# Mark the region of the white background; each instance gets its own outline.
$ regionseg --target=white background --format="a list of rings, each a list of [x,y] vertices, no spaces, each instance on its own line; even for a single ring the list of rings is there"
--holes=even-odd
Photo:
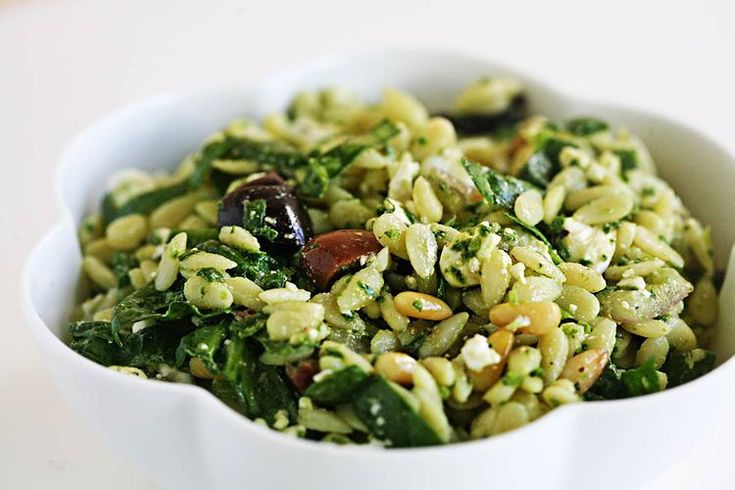
[[[734,98],[735,4],[729,1],[601,2],[590,1],[502,2],[365,0],[358,2],[320,0],[237,2],[139,0],[103,1],[0,1],[0,266],[3,273],[0,297],[0,487],[10,489],[150,489],[158,487],[110,451],[65,404],[50,379],[26,332],[18,301],[18,279],[25,254],[57,216],[51,181],[57,156],[71,136],[100,115],[135,100],[168,90],[200,86],[219,81],[253,81],[273,70],[330,51],[369,46],[424,45],[456,48],[513,66],[571,92],[659,111],[704,129],[731,150],[735,150]],[[691,455],[645,488],[732,488],[735,472],[730,455],[735,423],[693,417],[679,422],[718,427],[704,446],[691,448]],[[591,441],[584,451],[604,449],[605,441]],[[611,471],[624,471],[625,461],[610,461]]]

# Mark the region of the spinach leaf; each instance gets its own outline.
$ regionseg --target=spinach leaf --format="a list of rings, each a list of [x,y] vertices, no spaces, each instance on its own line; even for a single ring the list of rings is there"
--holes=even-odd
[[[277,366],[281,366],[301,360],[312,355],[317,345],[309,343],[290,344],[288,341],[275,341],[271,340],[266,336],[260,335],[258,340],[264,348],[264,351],[259,358],[260,362],[266,365]]]
[[[122,288],[130,284],[130,279],[128,275],[129,271],[138,266],[138,262],[133,255],[118,251],[114,252],[112,260],[112,269],[117,279],[118,288]]]
[[[319,158],[310,158],[308,162],[308,169],[306,174],[301,181],[299,185],[299,194],[308,197],[321,197],[326,190],[332,177],[329,172],[329,168],[335,168],[334,175],[336,175],[339,168],[339,162],[332,158],[328,157],[321,157]]]
[[[650,359],[640,367],[624,370],[619,370],[611,361],[606,367],[601,376],[585,395],[585,399],[590,400],[604,400],[625,398],[647,394],[661,391],[661,388],[653,359]]]
[[[69,324],[67,328],[71,336],[70,348],[93,361],[106,366],[119,364],[122,357],[122,353],[120,348],[115,342],[110,322],[93,321],[91,322],[78,322]]]
[[[241,339],[252,337],[265,330],[266,327],[267,315],[259,312],[246,318],[243,320],[239,320],[233,321],[230,325],[230,331],[233,336],[236,336]]]
[[[519,174],[520,178],[542,188],[546,188],[555,174],[559,172],[560,167],[558,163],[550,158],[544,151],[540,151],[533,154],[528,160]]]
[[[267,205],[265,199],[256,199],[254,200],[248,200],[244,201],[243,227],[257,237],[264,238],[269,241],[273,241],[278,235],[278,231],[265,222]]]
[[[162,323],[146,328],[136,333],[126,336],[123,349],[124,355],[124,364],[140,368],[151,374],[157,371],[160,364],[166,364],[172,366],[176,365],[176,352],[182,337],[188,334],[193,326],[189,321]]]
[[[114,199],[110,194],[106,195],[103,201],[102,208],[103,220],[106,225],[118,218],[126,215],[138,213],[143,214],[148,214],[167,201],[185,194],[189,189],[189,184],[185,182],[143,193],[133,197],[120,206],[116,205]]]
[[[219,315],[224,311],[215,310],[203,314],[197,307],[186,301],[182,291],[171,290],[162,292],[155,289],[152,284],[132,293],[119,302],[113,310],[112,321],[112,331],[113,339],[120,345],[119,333],[122,328],[131,325],[136,322],[145,320],[170,321],[181,319],[188,316],[193,316],[201,318],[207,318]]]
[[[690,351],[685,352],[676,352],[671,354],[662,368],[662,371],[666,373],[668,377],[668,387],[674,387],[693,380],[707,373],[713,369],[715,365],[715,355],[709,351],[703,351],[703,357],[696,356]]]
[[[280,142],[264,142],[228,135],[222,139],[209,143],[204,147],[195,161],[194,171],[190,177],[190,182],[193,187],[198,187],[202,185],[212,170],[212,163],[219,159],[244,160],[251,160],[276,169],[287,174],[291,170],[306,165],[306,158],[299,152],[292,147]]]
[[[176,358],[176,349],[182,339],[191,329],[191,324],[187,322],[171,322],[146,328],[134,334],[126,334],[119,343],[110,322],[79,322],[68,325],[72,338],[70,346],[73,350],[98,363],[106,366],[117,365],[138,367],[150,374],[156,371],[161,363],[174,365]]]
[[[228,331],[227,324],[223,322],[218,324],[201,327],[182,338],[176,351],[176,364],[181,367],[188,356],[200,358],[209,371],[213,373],[219,372],[219,369],[214,359],[215,355],[227,336]]]
[[[597,119],[586,117],[580,117],[567,121],[565,126],[568,131],[577,136],[588,136],[603,131],[607,130],[609,126],[606,122]]]
[[[282,287],[289,280],[293,273],[292,269],[281,264],[272,256],[261,251],[255,252],[243,252],[216,241],[208,241],[198,245],[198,249],[204,251],[221,255],[237,263],[237,267],[229,272],[234,275],[243,275],[250,279],[264,289],[268,289]]]
[[[534,144],[536,148],[535,153],[531,155],[519,173],[519,178],[528,181],[534,185],[542,188],[546,188],[553,178],[561,169],[560,154],[564,148],[569,146],[574,147],[578,146],[575,142],[562,138],[558,137],[555,128],[547,124],[534,139]]]
[[[356,366],[349,366],[324,377],[317,382],[313,383],[305,390],[304,395],[319,403],[327,405],[334,405],[350,401],[355,391],[359,388],[360,384],[368,378],[368,374]]]
[[[232,401],[250,418],[264,417],[271,425],[275,419],[275,414],[280,410],[285,410],[291,421],[296,420],[297,412],[296,395],[284,373],[282,367],[267,366],[257,362],[258,352],[255,345],[251,340],[234,338],[227,346],[227,357],[223,371],[224,380],[219,383],[218,391],[230,396]]]
[[[357,415],[376,437],[385,441],[390,445],[396,447],[411,447],[443,444],[441,439],[398,390],[403,389],[379,376],[372,376],[362,384],[354,398],[354,408]]]
[[[584,398],[587,400],[606,400],[624,398],[626,395],[625,387],[620,380],[620,372],[612,362],[609,362],[598,379],[592,387],[585,393]]]
[[[624,177],[627,172],[631,170],[637,169],[639,166],[638,156],[636,151],[631,149],[621,149],[617,150],[614,150],[614,153],[620,157],[621,161],[621,173]]]
[[[373,128],[367,135],[351,139],[333,148],[325,153],[313,155],[308,159],[308,164],[305,176],[299,182],[299,192],[303,197],[318,198],[322,197],[328,186],[331,179],[337,176],[363,151],[369,148],[384,145],[393,137],[399,133],[399,129],[390,120],[384,120]]]
[[[510,176],[503,175],[493,170],[463,158],[462,163],[464,167],[467,171],[481,194],[489,205],[502,208],[512,211],[515,200],[520,194],[534,187],[528,183]]]
[[[620,376],[620,380],[625,387],[627,396],[638,396],[652,393],[660,391],[661,389],[653,358],[649,358],[643,365],[637,368],[625,370]]]
[[[527,224],[518,218],[513,214],[505,212],[505,216],[510,220],[544,243],[547,247],[550,255],[554,263],[557,264],[564,262],[564,261],[557,252],[545,235],[536,227]]]

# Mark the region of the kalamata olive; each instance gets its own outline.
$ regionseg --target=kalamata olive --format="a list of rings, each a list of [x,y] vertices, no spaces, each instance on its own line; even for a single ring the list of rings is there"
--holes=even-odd
[[[449,113],[440,115],[450,120],[458,133],[465,135],[474,135],[492,132],[503,127],[512,125],[520,121],[526,117],[526,99],[523,95],[519,95],[512,100],[510,105],[504,112],[496,114],[455,114]]]
[[[383,247],[376,239],[372,231],[356,229],[344,229],[318,235],[308,242],[302,253],[305,270],[317,287],[321,289],[326,289],[340,273],[357,264],[362,257],[379,252]]]
[[[308,358],[310,359],[304,359],[295,364],[288,364],[285,366],[286,374],[299,392],[302,393],[312,384],[314,375],[319,371],[318,361],[315,359]]]
[[[312,236],[311,224],[308,215],[294,194],[289,186],[281,184],[255,185],[248,183],[236,189],[224,197],[221,202],[218,219],[219,227],[232,225],[243,226],[244,208],[244,201],[264,200],[266,204],[265,219],[264,225],[270,227],[279,233],[272,241],[261,240],[261,246],[266,247],[270,244],[285,247],[297,248],[303,246]],[[269,182],[275,182],[275,178],[269,178]]]

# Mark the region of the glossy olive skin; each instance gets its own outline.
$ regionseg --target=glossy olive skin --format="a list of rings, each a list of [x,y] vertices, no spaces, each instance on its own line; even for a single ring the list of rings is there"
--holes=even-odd
[[[244,201],[263,199],[266,204],[266,217],[269,225],[279,233],[273,241],[261,240],[262,248],[275,247],[281,247],[289,249],[297,249],[304,246],[312,236],[311,222],[307,213],[289,186],[274,172],[261,178],[245,184],[224,196],[220,203],[218,222],[219,227],[232,225],[243,226],[244,208]]]
[[[523,95],[519,95],[511,101],[510,105],[506,111],[498,114],[462,114],[444,113],[440,115],[450,120],[458,133],[469,136],[491,133],[505,126],[511,126],[524,119],[527,114],[527,103],[526,99]]]
[[[361,258],[368,255],[378,253],[383,247],[377,240],[371,231],[358,229],[343,229],[318,235],[308,242],[302,252],[304,268],[308,275],[319,289],[325,290],[342,273],[348,269],[359,264]]]

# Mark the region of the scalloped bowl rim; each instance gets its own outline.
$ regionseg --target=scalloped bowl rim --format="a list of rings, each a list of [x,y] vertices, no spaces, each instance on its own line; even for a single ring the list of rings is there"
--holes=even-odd
[[[34,304],[31,271],[46,242],[53,240],[58,233],[75,225],[70,207],[64,198],[61,178],[74,169],[77,151],[91,135],[158,105],[220,92],[256,90],[273,80],[298,75],[301,70],[324,64],[343,62],[350,57],[375,54],[374,49],[344,54],[333,54],[295,65],[249,86],[221,84],[209,88],[165,93],[120,108],[98,119],[81,131],[64,150],[55,175],[56,195],[61,204],[62,216],[37,243],[28,257],[24,266],[21,287],[22,306],[35,339],[56,351],[69,363],[84,364],[84,369],[94,370],[108,382],[129,385],[142,392],[164,392],[196,403],[228,421],[232,427],[241,431],[244,436],[262,439],[269,444],[300,447],[304,450],[321,452],[330,457],[350,457],[356,455],[363,457],[387,459],[395,461],[397,457],[423,457],[428,453],[439,453],[480,450],[500,446],[529,432],[540,432],[542,427],[554,424],[562,417],[593,412],[616,411],[621,407],[644,407],[661,403],[673,403],[679,398],[688,396],[707,385],[711,386],[735,372],[735,358],[731,357],[718,365],[717,369],[694,381],[656,394],[626,399],[564,405],[555,409],[533,422],[511,432],[488,438],[441,446],[384,450],[358,445],[341,446],[285,436],[271,429],[260,426],[230,408],[205,389],[191,385],[140,379],[116,373],[72,351],[43,321]],[[456,58],[463,58],[485,64],[488,69],[511,73],[526,82],[531,82],[562,99],[575,101],[589,107],[607,107],[627,113],[642,115],[672,123],[710,143],[726,153],[721,146],[695,128],[676,120],[653,113],[615,104],[606,104],[574,97],[516,69],[506,67],[481,58],[444,50],[399,49],[402,56],[426,55],[449,56]]]

